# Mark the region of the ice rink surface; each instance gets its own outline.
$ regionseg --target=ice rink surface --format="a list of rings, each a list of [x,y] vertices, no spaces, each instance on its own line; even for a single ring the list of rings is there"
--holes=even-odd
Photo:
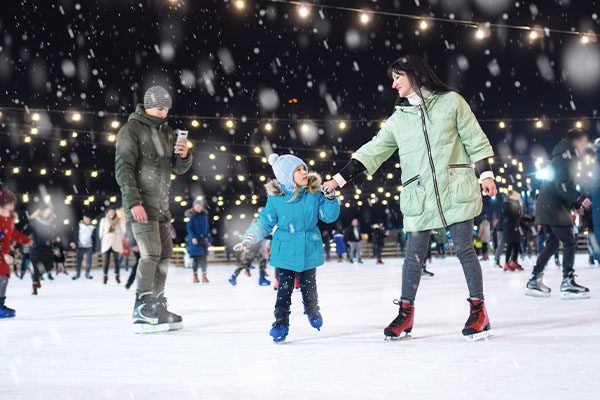
[[[320,303],[325,323],[320,333],[311,328],[302,312],[301,293],[294,293],[289,340],[283,345],[274,345],[269,336],[275,293],[271,287],[257,287],[257,271],[250,278],[240,274],[236,288],[227,283],[234,266],[209,265],[210,285],[192,284],[191,271],[172,267],[166,287],[171,309],[184,317],[184,331],[141,336],[132,334],[130,318],[135,294],[114,282],[112,272],[108,286],[102,285],[100,271],[94,271],[95,279],[74,281],[64,275],[52,282],[44,281],[38,297],[30,295],[30,280],[10,279],[7,305],[17,309],[17,319],[0,321],[0,400],[138,399],[143,400],[196,399],[403,399],[598,399],[600,395],[600,269],[588,267],[586,256],[577,256],[578,282],[591,288],[591,300],[560,300],[560,271],[551,261],[544,280],[554,290],[550,299],[523,296],[533,260],[524,261],[526,272],[504,272],[492,269],[491,260],[483,263],[487,304],[494,336],[484,341],[467,343],[460,332],[468,316],[466,283],[456,257],[433,261],[429,268],[436,276],[422,280],[415,306],[415,325],[411,338],[385,342],[381,331],[398,313],[391,300],[399,297],[402,259],[385,259],[384,266],[375,266],[372,259],[359,266],[330,262],[317,272]]]

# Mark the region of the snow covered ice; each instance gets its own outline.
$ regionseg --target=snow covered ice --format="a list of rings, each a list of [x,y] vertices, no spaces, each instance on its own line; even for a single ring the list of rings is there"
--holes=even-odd
[[[469,344],[460,333],[468,314],[466,283],[456,257],[435,261],[428,267],[436,276],[422,281],[415,305],[415,327],[410,338],[384,342],[382,330],[398,313],[391,301],[399,296],[402,259],[384,259],[384,266],[375,266],[373,259],[359,265],[328,263],[317,272],[320,303],[325,323],[320,333],[311,328],[302,311],[301,293],[294,292],[289,340],[283,345],[274,345],[268,334],[273,318],[274,292],[272,287],[258,287],[256,269],[251,278],[241,275],[235,288],[226,281],[234,266],[209,265],[209,285],[193,285],[191,270],[171,268],[166,290],[172,310],[184,317],[184,331],[142,336],[131,334],[131,314],[134,294],[111,280],[107,286],[102,285],[98,269],[93,280],[71,281],[70,277],[61,276],[53,282],[45,281],[38,297],[29,295],[30,280],[10,279],[8,305],[17,309],[17,318],[0,322],[0,399],[276,399],[393,399],[597,399],[600,387],[597,375],[600,365],[600,270],[588,267],[586,255],[576,259],[578,281],[592,289],[592,299],[567,301],[559,299],[560,273],[551,260],[544,279],[553,291],[549,300],[523,296],[533,260],[524,261],[526,272],[507,273],[492,269],[491,261],[483,263],[487,303],[494,337]]]

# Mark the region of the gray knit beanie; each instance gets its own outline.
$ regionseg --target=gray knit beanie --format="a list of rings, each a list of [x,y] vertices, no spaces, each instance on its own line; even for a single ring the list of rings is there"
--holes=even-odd
[[[145,109],[155,108],[162,107],[167,108],[171,108],[172,102],[171,96],[169,94],[163,87],[159,86],[154,86],[149,88],[146,92],[144,96],[144,105]]]

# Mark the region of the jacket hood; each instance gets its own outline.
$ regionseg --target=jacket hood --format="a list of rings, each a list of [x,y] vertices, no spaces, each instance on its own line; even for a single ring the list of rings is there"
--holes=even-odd
[[[184,212],[184,216],[187,217],[192,217],[198,214],[203,214],[207,215],[208,213],[204,210],[200,213],[196,213],[193,208],[189,208]]]
[[[165,123],[165,120],[157,117],[152,116],[147,114],[143,105],[141,104],[137,104],[135,112],[129,115],[128,121],[135,120],[139,121],[145,125],[152,126],[159,126]]]
[[[281,185],[275,178],[264,185],[264,186],[268,196],[281,196],[287,193],[293,193],[293,190],[288,190]],[[312,191],[320,191],[321,189],[322,178],[321,178],[320,174],[311,171],[308,175],[308,186],[302,190],[308,189]]]
[[[577,151],[566,139],[562,139],[554,148],[552,152],[552,157],[561,157],[569,159],[575,158],[579,157],[579,153]]]

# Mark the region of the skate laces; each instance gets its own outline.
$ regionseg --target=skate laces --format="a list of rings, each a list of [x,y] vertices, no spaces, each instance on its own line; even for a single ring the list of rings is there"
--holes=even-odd
[[[402,301],[398,299],[394,299],[393,302],[394,304],[399,306],[400,308],[399,313],[390,324],[391,327],[396,327],[402,325],[402,324],[410,315],[410,309],[406,309],[402,308]]]
[[[470,314],[467,323],[467,325],[473,324],[477,319],[478,315],[481,311],[484,303],[482,301],[478,304],[473,304],[471,301],[470,304],[471,305]]]

